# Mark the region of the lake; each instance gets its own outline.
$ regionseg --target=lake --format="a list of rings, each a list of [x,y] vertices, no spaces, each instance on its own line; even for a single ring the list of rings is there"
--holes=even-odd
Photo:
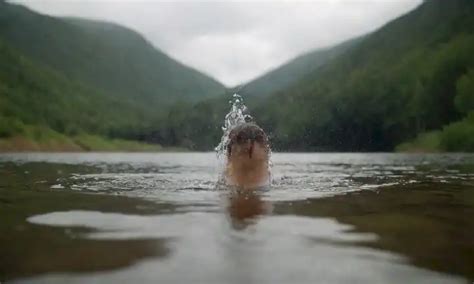
[[[52,154],[0,154],[0,282],[19,283],[472,283],[474,277],[474,154],[343,154],[277,153],[272,155],[272,186],[249,195],[215,188],[220,169],[215,153],[83,153]]]

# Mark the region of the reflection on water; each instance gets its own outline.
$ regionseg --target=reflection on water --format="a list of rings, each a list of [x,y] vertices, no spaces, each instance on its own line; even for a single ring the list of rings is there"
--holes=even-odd
[[[462,186],[454,184],[443,184],[420,183],[407,185],[403,187],[393,187],[375,191],[355,192],[326,199],[313,199],[308,202],[300,201],[293,203],[292,207],[275,205],[275,214],[288,214],[293,211],[305,216],[329,217],[334,218],[339,222],[353,225],[355,230],[359,232],[372,232],[378,235],[378,241],[363,244],[368,247],[392,251],[409,257],[408,261],[419,266],[439,271],[461,275],[466,275],[470,280],[474,279],[474,219],[474,188],[469,186]]]
[[[234,229],[245,229],[247,226],[255,223],[261,215],[268,214],[271,212],[271,203],[267,201],[262,200],[260,193],[256,192],[246,192],[231,190],[227,195],[227,212],[230,219],[232,225]]]
[[[474,155],[324,154],[275,154],[273,172],[275,185],[254,193],[215,189],[217,174],[214,154],[58,154],[0,155],[0,207],[2,219],[0,226],[0,279],[29,283],[308,283],[464,283],[474,280],[474,221],[471,217],[474,212]]]
[[[150,216],[128,215],[90,211],[70,211],[50,213],[33,217],[29,220],[36,224],[70,227],[85,227],[95,231],[81,236],[85,238],[104,240],[157,239],[166,238],[175,239],[170,244],[170,257],[153,260],[119,271],[84,276],[54,275],[41,278],[45,282],[62,282],[69,278],[82,283],[123,281],[128,282],[142,281],[151,282],[155,279],[169,283],[220,283],[224,278],[232,283],[286,283],[293,281],[306,284],[312,279],[319,279],[330,283],[365,282],[385,279],[400,272],[397,278],[400,282],[411,281],[430,283],[448,283],[455,280],[440,274],[413,268],[399,263],[404,260],[397,256],[373,250],[359,248],[349,245],[354,242],[364,242],[376,239],[376,235],[350,232],[351,226],[341,224],[331,219],[288,216],[276,216],[259,220],[245,231],[234,231],[228,226],[223,215],[215,213],[191,213]],[[176,269],[181,269],[187,273],[177,273]]]

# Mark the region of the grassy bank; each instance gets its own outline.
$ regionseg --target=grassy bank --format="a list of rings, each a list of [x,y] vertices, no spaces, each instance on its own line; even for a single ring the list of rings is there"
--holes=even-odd
[[[95,135],[83,134],[77,135],[73,137],[66,136],[45,127],[28,126],[23,128],[20,133],[6,137],[0,138],[0,152],[44,151],[53,152],[68,152],[91,151],[110,151],[145,152],[168,151],[183,151],[186,149],[176,148],[165,148],[157,144],[150,144],[134,141],[119,139],[111,139]]]
[[[400,152],[474,152],[474,112],[471,112],[467,117],[460,121],[449,124],[438,131],[426,132],[418,135],[414,140],[401,144],[396,147],[396,150]]]

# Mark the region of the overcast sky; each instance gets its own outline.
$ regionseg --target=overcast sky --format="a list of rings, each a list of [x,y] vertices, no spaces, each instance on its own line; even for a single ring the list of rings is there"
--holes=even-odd
[[[189,1],[177,1],[91,0],[15,0],[35,10],[52,15],[75,16],[111,21],[124,25],[141,33],[157,47],[174,58],[208,74],[229,86],[245,82],[265,72],[306,51],[335,44],[346,39],[373,31],[387,22],[416,7],[423,0],[352,0],[288,1]]]

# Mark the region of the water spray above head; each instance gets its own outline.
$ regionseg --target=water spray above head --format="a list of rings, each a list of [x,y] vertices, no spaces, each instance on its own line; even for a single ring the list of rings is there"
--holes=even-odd
[[[219,144],[215,149],[219,157],[227,152],[227,148],[229,141],[229,135],[233,128],[237,126],[245,123],[249,123],[253,121],[253,117],[248,114],[248,110],[244,103],[243,99],[239,94],[235,93],[229,103],[231,106],[229,113],[225,116],[224,125],[222,128],[223,132],[223,135]]]
[[[245,104],[244,105],[243,99],[240,95],[236,94],[234,94],[232,100],[228,101],[231,106],[231,111],[226,115],[225,120],[225,125],[223,130],[229,130],[234,127],[240,124],[253,121],[253,117],[248,114],[248,109]]]

